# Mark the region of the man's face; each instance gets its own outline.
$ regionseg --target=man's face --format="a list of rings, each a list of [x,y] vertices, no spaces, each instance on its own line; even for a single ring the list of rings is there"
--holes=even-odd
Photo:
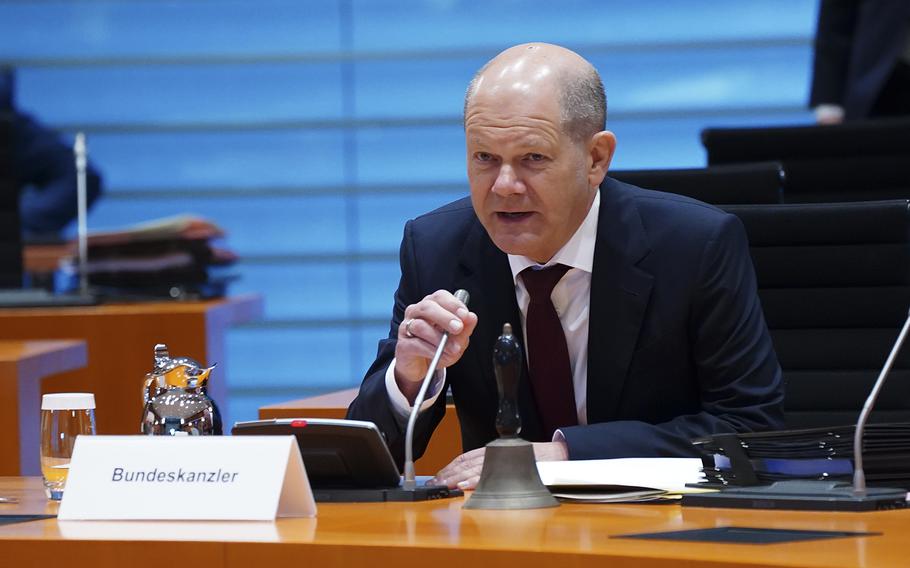
[[[588,176],[591,160],[585,143],[572,140],[561,128],[559,105],[555,92],[527,91],[512,89],[489,94],[477,93],[469,105],[465,122],[468,173],[472,203],[478,217],[497,247],[509,254],[525,256],[541,263],[547,262],[571,237],[584,219],[592,203],[595,191],[590,185]]]

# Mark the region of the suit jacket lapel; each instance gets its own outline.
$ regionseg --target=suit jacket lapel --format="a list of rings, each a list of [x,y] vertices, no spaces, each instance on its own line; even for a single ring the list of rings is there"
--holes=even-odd
[[[460,259],[461,273],[455,285],[467,289],[471,296],[468,307],[478,315],[479,323],[472,336],[469,350],[472,358],[466,368],[479,375],[488,394],[498,401],[498,394],[492,360],[492,349],[496,339],[501,334],[503,325],[506,321],[512,325],[514,334],[524,349],[524,336],[522,323],[515,295],[514,284],[507,256],[492,241],[478,220],[465,242]],[[529,440],[540,440],[541,426],[530,386],[526,355],[522,360],[522,371],[518,400],[522,424],[521,436]]]
[[[615,180],[607,178],[601,187],[601,202],[598,223],[598,234],[593,263],[589,320],[589,343],[587,393],[587,407],[588,423],[594,423],[617,419],[623,389],[650,295],[654,277],[636,265],[650,252],[647,236],[635,203]]]

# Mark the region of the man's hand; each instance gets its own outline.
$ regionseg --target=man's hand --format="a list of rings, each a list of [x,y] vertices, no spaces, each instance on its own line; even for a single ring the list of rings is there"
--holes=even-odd
[[[820,104],[813,109],[816,121],[819,125],[826,125],[839,124],[843,122],[845,117],[845,112],[842,106],[834,104]]]
[[[450,488],[458,488],[463,490],[474,489],[479,481],[485,454],[485,448],[477,448],[459,456],[439,472],[429,484],[444,485]],[[560,461],[568,459],[568,450],[565,442],[549,442],[545,443],[533,443],[533,447],[536,461]]]
[[[468,345],[470,336],[477,323],[477,316],[449,292],[444,290],[439,290],[415,304],[410,305],[405,309],[404,318],[399,327],[395,355],[395,378],[399,389],[412,404],[445,330],[450,334],[438,368],[446,368],[459,360]]]

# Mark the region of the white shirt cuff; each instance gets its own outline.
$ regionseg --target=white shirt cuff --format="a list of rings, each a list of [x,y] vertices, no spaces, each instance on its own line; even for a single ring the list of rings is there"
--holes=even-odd
[[[556,430],[555,430],[552,437],[551,442],[558,442],[567,443],[564,435],[562,431],[558,429]]]
[[[389,398],[392,404],[393,408],[400,418],[407,419],[411,412],[412,408],[406,397],[400,390],[395,379],[395,359],[393,359],[388,368],[385,377],[385,383]],[[425,399],[420,409],[421,412],[433,405],[441,393],[446,374],[444,369],[439,369],[431,381],[427,391]]]
[[[834,104],[825,103],[817,106],[813,109],[815,116],[817,122],[822,124],[839,123],[843,121],[845,112],[842,106]]]

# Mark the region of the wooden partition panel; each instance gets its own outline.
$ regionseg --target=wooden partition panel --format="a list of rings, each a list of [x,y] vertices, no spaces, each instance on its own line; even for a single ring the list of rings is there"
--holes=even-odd
[[[224,334],[229,325],[251,320],[260,316],[262,309],[261,297],[253,295],[206,301],[182,302],[176,301],[101,305],[85,307],[11,309],[0,310],[0,339],[80,339],[86,342],[88,350],[88,363],[85,368],[64,373],[42,386],[42,392],[91,392],[95,394],[98,434],[133,434],[139,432],[142,404],[141,388],[146,374],[153,367],[153,348],[156,343],[167,343],[173,356],[188,356],[208,364],[225,363]],[[230,424],[227,412],[227,381],[221,370],[215,370],[210,381],[209,393],[220,405],[226,424]]]
[[[69,340],[51,341],[0,341],[0,415],[0,476],[36,475],[40,473],[39,454],[40,407],[42,379],[55,374],[80,368],[86,364],[87,354],[85,342]]]

